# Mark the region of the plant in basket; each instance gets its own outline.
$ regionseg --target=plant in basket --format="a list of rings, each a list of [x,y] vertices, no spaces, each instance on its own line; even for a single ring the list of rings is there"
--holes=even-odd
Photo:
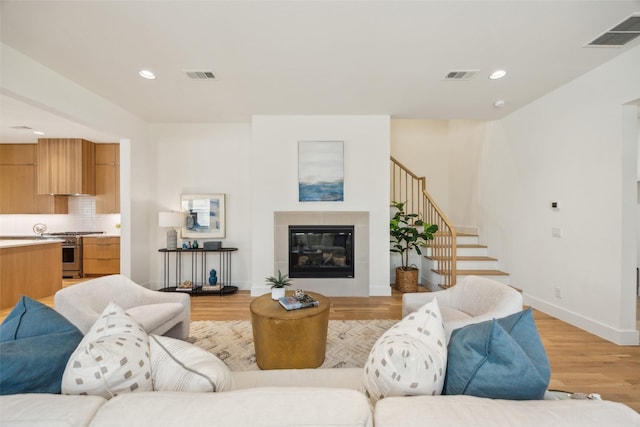
[[[401,262],[401,266],[396,268],[396,288],[401,291],[406,292],[413,292],[417,291],[418,278],[418,268],[409,265],[409,255],[410,251],[415,250],[418,255],[422,255],[420,248],[428,246],[428,241],[433,240],[433,235],[438,229],[438,225],[425,223],[417,214],[405,212],[405,202],[399,202],[393,201],[391,205],[396,211],[390,221],[391,251],[400,254]]]

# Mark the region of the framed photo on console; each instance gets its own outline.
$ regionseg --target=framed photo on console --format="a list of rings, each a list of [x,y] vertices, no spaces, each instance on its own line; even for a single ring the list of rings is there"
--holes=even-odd
[[[186,218],[181,234],[182,238],[206,239],[209,238],[225,238],[225,194],[187,194],[181,196],[181,208]]]

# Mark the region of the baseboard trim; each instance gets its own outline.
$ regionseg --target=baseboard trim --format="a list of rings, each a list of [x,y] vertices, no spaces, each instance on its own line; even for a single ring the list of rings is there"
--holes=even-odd
[[[640,331],[636,330],[620,330],[591,319],[574,312],[567,310],[556,305],[532,296],[523,293],[524,304],[529,305],[538,310],[602,338],[619,345],[636,345],[640,344]]]

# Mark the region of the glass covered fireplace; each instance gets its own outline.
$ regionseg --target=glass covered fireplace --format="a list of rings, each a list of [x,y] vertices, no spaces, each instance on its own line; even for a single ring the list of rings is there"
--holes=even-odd
[[[346,225],[291,225],[289,229],[289,277],[294,278],[354,278],[354,227]]]

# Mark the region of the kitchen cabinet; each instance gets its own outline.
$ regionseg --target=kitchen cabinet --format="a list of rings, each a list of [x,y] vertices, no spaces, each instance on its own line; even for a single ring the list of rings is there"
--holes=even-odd
[[[39,195],[37,191],[37,144],[0,144],[0,214],[68,214],[68,196]]]
[[[83,264],[83,276],[99,276],[120,273],[120,238],[113,236],[82,236]]]
[[[119,144],[115,143],[110,143],[106,144],[95,144],[96,164],[95,170],[96,180],[96,213],[100,214],[107,213],[120,213],[120,183]]]
[[[38,139],[38,147],[37,151],[38,159],[38,194],[73,195],[95,195],[95,144],[89,141],[75,138],[77,139]]]
[[[0,309],[8,309],[14,306],[22,295],[35,299],[50,297],[62,288],[62,251],[60,242],[41,240],[0,240]]]

